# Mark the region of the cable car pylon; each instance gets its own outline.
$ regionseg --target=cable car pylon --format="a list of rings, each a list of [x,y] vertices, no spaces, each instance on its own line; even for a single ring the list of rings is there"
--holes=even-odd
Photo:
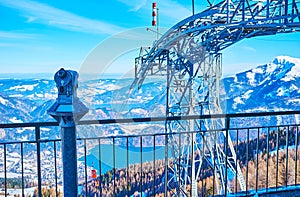
[[[246,0],[226,0],[213,2],[205,1],[208,8],[202,12],[195,14],[179,22],[170,29],[157,41],[153,45],[151,49],[141,48],[140,56],[136,60],[135,70],[136,74],[130,89],[140,88],[146,77],[157,76],[166,76],[166,116],[207,115],[223,113],[220,102],[220,82],[222,74],[222,56],[221,51],[237,42],[246,38],[284,33],[291,33],[300,31],[300,23],[299,2],[292,0],[270,0],[266,1]],[[199,196],[198,182],[204,178],[204,170],[210,170],[215,178],[213,194],[223,194],[232,192],[234,181],[239,183],[235,191],[246,191],[246,185],[228,129],[229,123],[227,119],[215,119],[166,121],[165,128],[170,137],[166,139],[167,145],[171,150],[172,155],[169,162],[167,161],[165,180],[166,191],[171,192],[172,196]],[[235,176],[238,180],[233,180]]]

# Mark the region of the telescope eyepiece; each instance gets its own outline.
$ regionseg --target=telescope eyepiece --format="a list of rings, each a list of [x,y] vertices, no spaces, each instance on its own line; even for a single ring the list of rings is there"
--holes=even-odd
[[[66,72],[62,67],[58,72],[58,77],[63,78],[67,77],[66,76]]]

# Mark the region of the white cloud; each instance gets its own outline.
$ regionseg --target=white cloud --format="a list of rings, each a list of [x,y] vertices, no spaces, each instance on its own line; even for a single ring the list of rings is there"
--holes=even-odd
[[[130,0],[132,1],[124,0],[117,0],[120,2],[130,7],[130,10],[128,11],[138,11],[142,8],[145,7],[145,6],[147,2],[147,0]]]
[[[139,1],[136,5],[136,6],[133,7],[130,11],[138,11],[139,10],[146,5],[147,0],[143,0]]]
[[[244,46],[243,49],[251,52],[256,52],[256,49],[252,47],[248,46]]]
[[[63,29],[73,31],[89,33],[98,34],[114,34],[122,30],[122,28],[118,26],[112,24],[97,20],[95,20],[80,16],[63,10],[52,7],[46,4],[41,3],[29,0],[25,1],[26,0],[0,0],[0,4],[9,7],[19,10],[23,16],[27,18],[26,22],[30,23],[34,22],[48,25],[57,27]]]
[[[27,22],[29,23],[34,21],[38,18],[35,17],[29,16],[28,15],[26,23]]]
[[[33,34],[19,33],[11,31],[0,31],[0,40],[1,38],[12,39],[31,39],[37,37],[35,36],[39,36],[37,34]]]

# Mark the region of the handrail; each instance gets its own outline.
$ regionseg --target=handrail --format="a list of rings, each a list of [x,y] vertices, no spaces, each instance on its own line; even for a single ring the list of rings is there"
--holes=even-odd
[[[134,118],[127,118],[109,119],[87,120],[83,120],[78,122],[78,125],[102,124],[134,123],[149,122],[157,122],[170,121],[183,120],[204,119],[227,118],[235,118],[267,116],[288,115],[296,115],[300,114],[300,111],[279,111],[277,112],[261,112],[245,113],[227,114],[223,114],[201,115],[196,115],[180,116],[160,117],[156,117]],[[58,126],[60,125],[56,122],[34,122],[30,123],[4,123],[0,124],[0,128],[11,128],[28,127],[32,127],[39,126],[37,127],[54,126]]]

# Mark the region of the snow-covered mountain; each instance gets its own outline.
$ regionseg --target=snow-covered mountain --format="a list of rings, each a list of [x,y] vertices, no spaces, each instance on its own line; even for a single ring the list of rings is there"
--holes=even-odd
[[[283,56],[278,56],[269,63],[235,75],[222,79],[223,88],[221,97],[226,106],[226,113],[236,113],[266,111],[300,110],[300,59]],[[165,82],[158,80],[146,81],[140,90],[136,90],[133,94],[128,94],[129,87],[133,79],[103,79],[101,80],[92,80],[79,83],[78,95],[85,104],[89,107],[90,111],[84,118],[89,119],[117,118],[124,117],[133,117],[162,116],[165,112]],[[34,122],[51,121],[55,121],[46,112],[55,100],[57,93],[54,81],[47,79],[30,79],[0,79],[0,123]],[[130,133],[130,129],[107,125],[101,130],[102,134],[115,134]],[[2,135],[2,139],[25,138],[29,131],[25,130],[10,131],[10,136]],[[88,132],[91,135],[99,135],[99,133]],[[140,127],[140,131],[144,131],[145,125]]]
[[[300,110],[300,59],[283,56],[278,56],[269,63],[244,72],[239,73],[233,76],[229,77],[223,79],[226,94],[227,108],[227,113],[246,112],[271,111]]]
[[[291,110],[300,110],[300,59],[283,56],[275,58],[269,63],[229,77],[225,77],[222,81],[221,100],[222,106],[226,106],[224,113],[234,113]],[[165,104],[166,82],[161,80],[146,80],[141,89],[129,94],[128,90],[133,79],[103,79],[86,81],[79,83],[78,95],[91,111],[83,119],[101,119],[127,117],[161,116],[165,114]],[[55,121],[46,113],[57,97],[57,90],[53,80],[28,78],[24,79],[5,79],[0,77],[0,124],[8,123]],[[81,137],[88,137],[125,134],[164,132],[164,124],[154,123],[144,123],[142,124],[110,125],[101,125],[77,126],[77,134]],[[35,133],[33,128],[17,128],[15,129],[0,129],[0,142],[7,141],[35,140]],[[20,175],[20,157],[20,146],[7,145],[7,172],[16,175]],[[53,147],[46,143],[41,143],[42,171],[43,179],[47,180],[55,175],[54,168],[46,167],[53,159]],[[24,170],[36,180],[36,162],[30,162],[36,160],[36,146],[31,143],[24,145]],[[255,124],[259,125],[266,124],[275,124],[282,120],[277,117],[268,117],[268,120],[257,118],[256,121],[246,119],[233,121],[232,125],[239,125]],[[59,127],[41,127],[41,139],[60,138]],[[79,175],[84,177],[85,166],[79,161]],[[140,142],[134,139],[129,142],[131,146],[139,146]],[[83,145],[79,143],[79,156],[84,154]],[[238,140],[246,139],[246,135],[241,132]],[[62,170],[60,166],[57,170],[60,179]],[[116,143],[122,144],[126,142],[117,139]],[[250,138],[256,138],[256,134],[250,134]],[[234,133],[231,140],[236,141]],[[58,164],[62,161],[58,155]],[[0,152],[3,152],[3,147],[0,147]],[[56,149],[60,149],[59,142]],[[0,158],[2,164],[4,158]],[[148,146],[146,141],[143,145]]]

